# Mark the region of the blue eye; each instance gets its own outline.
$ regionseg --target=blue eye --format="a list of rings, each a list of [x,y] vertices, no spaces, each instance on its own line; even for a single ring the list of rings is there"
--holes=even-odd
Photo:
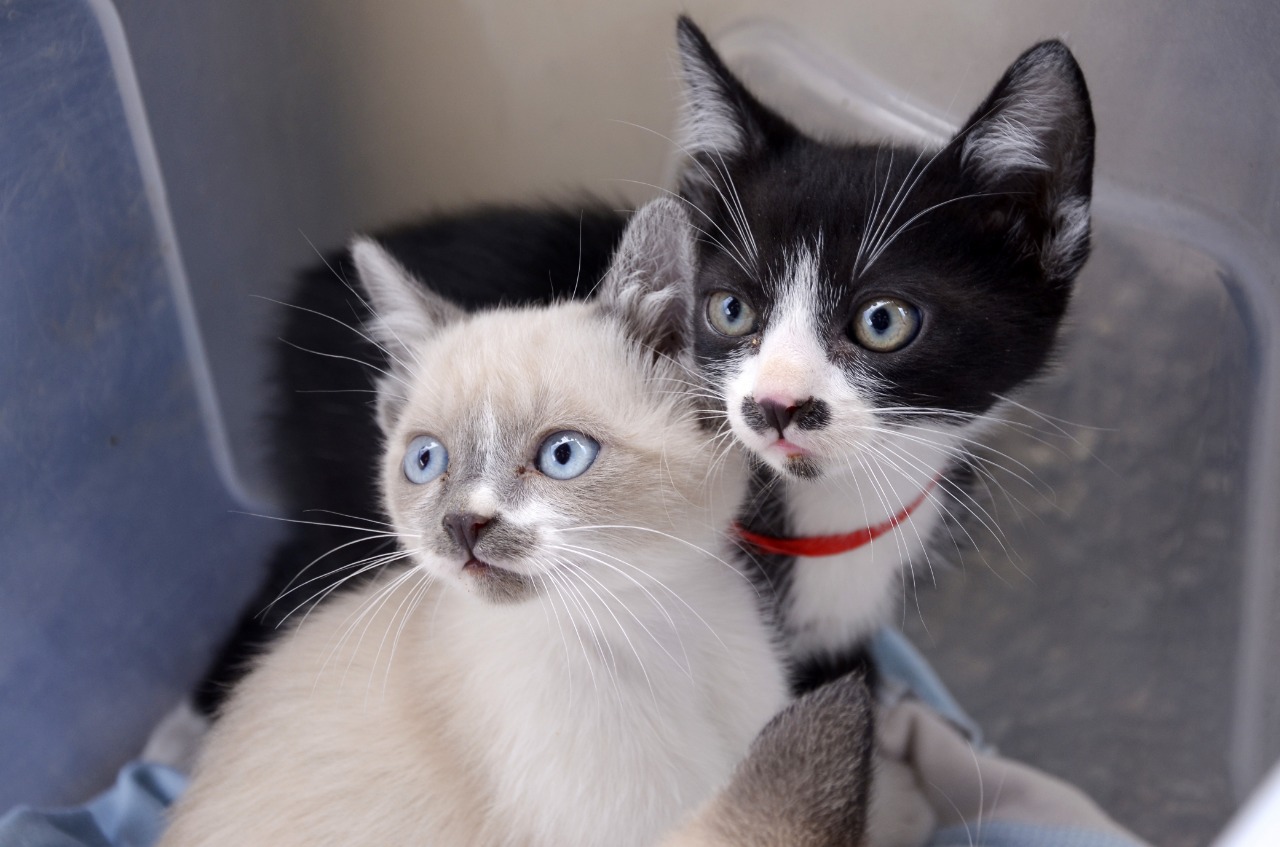
[[[560,431],[545,439],[539,448],[535,463],[538,470],[548,477],[559,480],[567,480],[580,476],[590,468],[599,452],[600,446],[595,440],[579,432],[573,431]]]
[[[448,451],[434,436],[422,435],[414,438],[408,446],[403,463],[403,467],[406,478],[414,484],[424,484],[437,478],[446,470],[448,463]]]
[[[748,303],[737,295],[724,291],[715,291],[707,298],[706,305],[708,323],[720,334],[731,337],[739,337],[751,334],[758,330],[758,322],[756,313]]]
[[[873,352],[886,353],[893,352],[906,346],[914,340],[920,328],[921,318],[919,310],[913,305],[895,298],[877,298],[864,303],[857,309],[852,326],[854,340],[863,347]]]

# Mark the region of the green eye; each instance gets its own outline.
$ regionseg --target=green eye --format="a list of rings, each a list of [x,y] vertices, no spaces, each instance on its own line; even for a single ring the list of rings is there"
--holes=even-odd
[[[712,292],[706,302],[707,319],[712,328],[720,334],[731,337],[739,337],[751,334],[758,330],[758,322],[756,312],[745,300],[734,294],[723,291]]]
[[[861,346],[873,352],[888,353],[902,349],[914,340],[920,330],[921,318],[918,308],[904,301],[893,298],[877,298],[860,305],[855,314],[852,327],[853,338]]]

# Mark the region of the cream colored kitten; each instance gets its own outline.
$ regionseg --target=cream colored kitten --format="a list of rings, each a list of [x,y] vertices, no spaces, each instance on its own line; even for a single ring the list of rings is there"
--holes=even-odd
[[[320,607],[266,657],[235,693],[215,727],[163,845],[650,845],[725,784],[754,737],[787,700],[782,665],[755,591],[735,566],[725,534],[746,484],[743,458],[701,430],[676,360],[687,346],[688,286],[670,283],[691,274],[691,227],[674,201],[657,201],[636,213],[596,301],[465,315],[426,290],[371,241],[357,241],[352,255],[377,317],[368,330],[389,350],[394,366],[379,385],[379,414],[386,441],[381,485],[400,551],[374,582]]]

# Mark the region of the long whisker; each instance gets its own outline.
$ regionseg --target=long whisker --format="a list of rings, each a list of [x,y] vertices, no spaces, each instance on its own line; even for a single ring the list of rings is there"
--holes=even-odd
[[[648,532],[653,533],[691,548],[709,557],[732,571],[755,589],[754,584],[735,566],[702,547],[678,536],[654,528],[632,525],[580,525],[571,527],[562,528],[561,532],[576,531],[624,530]]]

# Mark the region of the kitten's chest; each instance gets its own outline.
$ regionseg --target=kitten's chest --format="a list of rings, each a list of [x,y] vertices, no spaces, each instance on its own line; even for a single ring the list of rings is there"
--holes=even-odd
[[[705,622],[671,613],[680,627],[659,639],[649,636],[663,631],[660,621],[645,619],[626,634],[580,632],[581,643],[568,623],[565,642],[557,634],[538,645],[532,637],[482,674],[473,667],[464,711],[480,719],[471,729],[488,750],[485,766],[495,804],[494,825],[533,833],[533,844],[595,843],[626,846],[648,844],[725,782],[759,730],[785,704],[786,692],[780,661],[744,585],[727,587],[732,603],[721,603],[728,615],[693,600]],[[501,713],[480,704],[500,699],[510,705]]]
[[[920,496],[906,484],[893,488],[869,478],[856,485],[850,479],[822,480],[788,485],[783,496],[784,534],[797,539],[842,538],[849,548],[828,555],[797,556],[787,560],[780,576],[780,618],[792,656],[802,659],[818,654],[836,654],[847,650],[871,634],[891,617],[906,579],[929,577],[928,543],[942,515],[936,498],[925,498],[905,514],[903,505]]]
[[[633,687],[625,692],[628,702],[616,703],[617,693],[599,693],[601,709],[583,708],[558,715],[542,714],[547,744],[515,744],[499,762],[497,798],[539,836],[537,844],[605,843],[612,845],[647,845],[726,782],[736,761],[743,755],[751,740],[708,720],[710,705],[702,694],[667,690],[659,708],[644,700],[648,695]]]

